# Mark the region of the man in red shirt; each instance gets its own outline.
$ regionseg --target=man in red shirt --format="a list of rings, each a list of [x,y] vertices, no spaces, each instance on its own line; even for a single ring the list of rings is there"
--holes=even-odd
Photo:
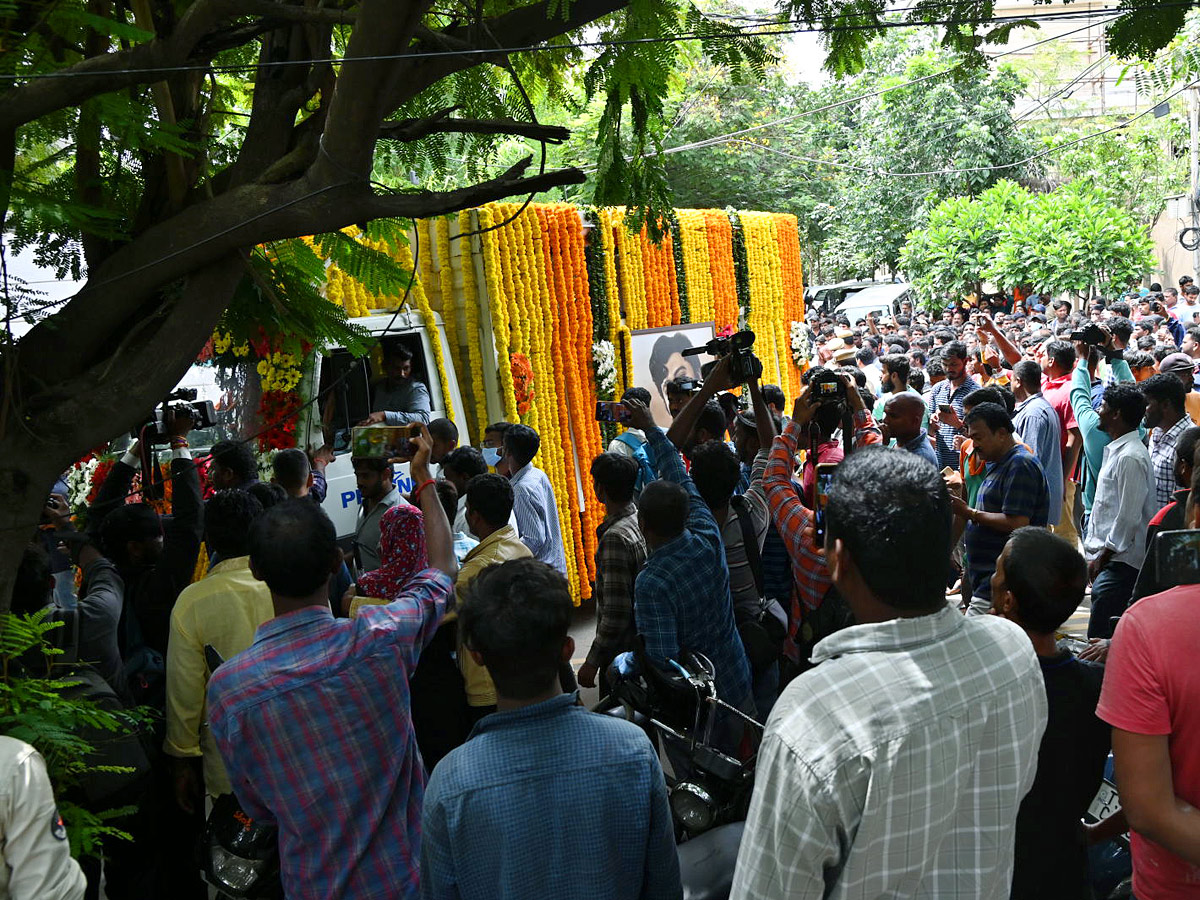
[[[1051,340],[1046,343],[1039,353],[1044,374],[1042,388],[1042,397],[1053,407],[1059,418],[1063,471],[1063,504],[1057,525],[1050,527],[1055,534],[1074,544],[1078,544],[1080,537],[1074,524],[1075,489],[1072,478],[1083,443],[1080,430],[1076,421],[1070,401],[1071,379],[1076,360],[1075,348],[1066,340]]]
[[[1195,665],[1194,652],[1200,638],[1200,618],[1195,615],[1200,602],[1200,585],[1185,585],[1139,600],[1121,618],[1112,641],[1097,715],[1113,727],[1113,747],[1117,782],[1120,786],[1122,806],[1133,834],[1134,890],[1139,900],[1195,896],[1200,888],[1200,763],[1200,666]],[[1200,525],[1200,504],[1192,503],[1187,522],[1192,529]]]

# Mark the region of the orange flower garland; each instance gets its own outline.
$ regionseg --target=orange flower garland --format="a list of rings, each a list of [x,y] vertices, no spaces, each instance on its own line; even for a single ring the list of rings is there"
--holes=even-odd
[[[732,228],[727,214],[721,210],[703,210],[708,238],[709,260],[713,286],[713,319],[718,330],[728,327],[736,328],[738,324],[738,304],[732,245]]]

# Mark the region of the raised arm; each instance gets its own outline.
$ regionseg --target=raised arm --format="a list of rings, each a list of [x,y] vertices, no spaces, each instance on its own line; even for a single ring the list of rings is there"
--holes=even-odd
[[[420,436],[415,439],[418,449],[410,464],[410,474],[417,486],[418,494],[417,499],[424,516],[427,549],[430,566],[441,570],[453,579],[457,573],[457,564],[453,546],[453,537],[443,506],[438,498],[428,466],[432,447],[432,441],[427,429],[422,427]]]
[[[701,389],[693,394],[687,403],[674,419],[666,434],[669,441],[678,449],[686,446],[701,413],[709,400],[713,399],[718,392],[729,389],[732,385],[729,376],[729,356],[718,361],[705,380]]]
[[[1014,365],[1022,359],[1022,355],[1018,348],[998,329],[990,315],[981,312],[979,320],[979,329],[991,336],[998,348],[1010,365]]]
[[[810,402],[810,391],[807,385],[795,402],[792,419],[773,443],[762,482],[773,521],[790,548],[812,521],[812,512],[805,506],[792,482],[795,456],[799,442],[818,407]]]

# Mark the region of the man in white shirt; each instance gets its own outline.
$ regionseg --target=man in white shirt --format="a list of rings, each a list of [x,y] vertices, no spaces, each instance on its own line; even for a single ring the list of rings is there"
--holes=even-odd
[[[86,882],[80,867],[71,857],[65,826],[58,812],[43,759],[32,746],[11,737],[0,736],[0,843],[4,864],[0,866],[0,900],[34,900],[83,900]]]
[[[645,446],[646,440],[645,434],[642,430],[626,426],[625,431],[610,442],[607,448],[607,452],[614,453],[631,458],[635,458],[636,450]],[[626,390],[622,396],[622,401],[633,399],[650,406],[650,395],[648,390],[644,388],[633,387]]]
[[[795,678],[783,692],[769,718],[759,757],[754,791],[730,895],[737,900],[891,897],[1008,898],[1013,870],[1013,836],[1018,809],[1035,776],[1039,743],[1047,722],[1047,701],[1039,666],[1027,636],[1014,624],[993,616],[964,617],[944,602],[951,538],[951,502],[937,470],[912,454],[869,448],[850,454],[840,466],[828,499],[826,549],[830,576],[859,622],[818,642],[812,654],[816,667]]]
[[[1154,490],[1155,481],[1150,453],[1142,443],[1138,431],[1146,406],[1145,396],[1137,387],[1128,383],[1116,383],[1105,389],[1099,414],[1099,427],[1111,438],[1104,450],[1084,546],[1092,587],[1088,637],[1111,638],[1113,631],[1112,618],[1121,615],[1127,606],[1145,555],[1145,536],[1148,523],[1158,508]]]

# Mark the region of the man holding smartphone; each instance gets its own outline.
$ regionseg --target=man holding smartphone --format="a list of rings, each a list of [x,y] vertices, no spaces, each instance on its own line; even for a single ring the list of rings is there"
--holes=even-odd
[[[948,343],[942,350],[941,356],[946,379],[935,386],[930,393],[927,405],[934,436],[939,468],[957,468],[959,461],[959,453],[954,441],[955,436],[961,433],[963,408],[963,400],[971,393],[980,387],[979,383],[966,372],[968,351],[965,344],[958,340]]]

